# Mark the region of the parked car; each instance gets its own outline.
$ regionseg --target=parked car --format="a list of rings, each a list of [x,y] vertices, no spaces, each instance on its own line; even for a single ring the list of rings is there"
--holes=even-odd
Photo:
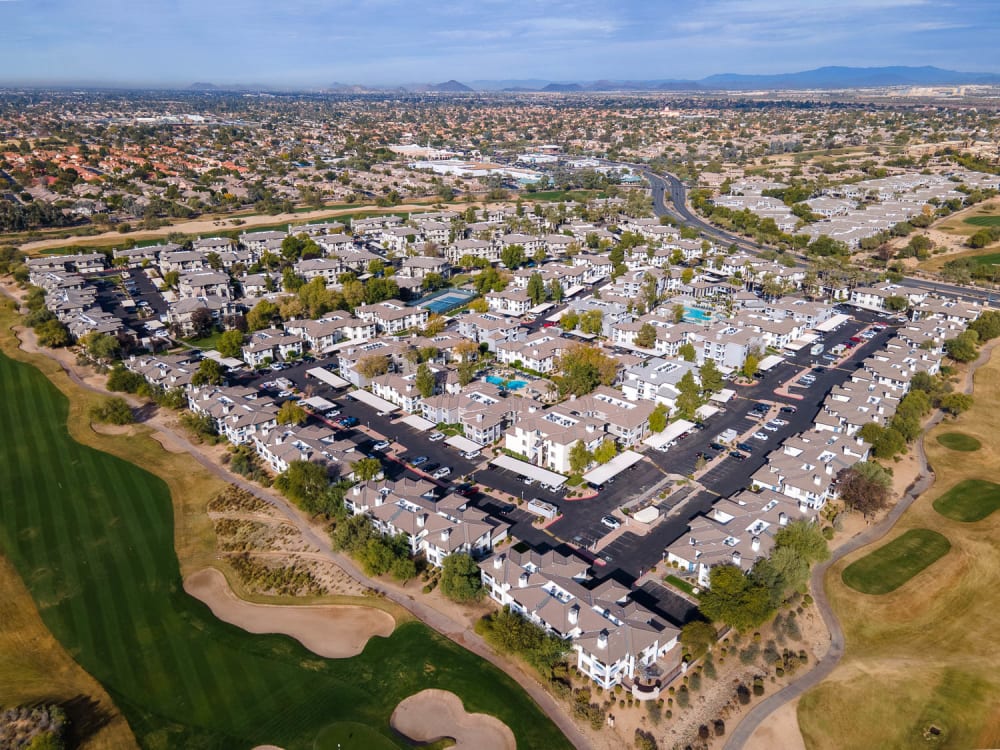
[[[530,477],[525,477],[522,481],[524,485],[528,486],[532,486],[534,484],[535,480],[534,478]]]
[[[764,429],[770,432],[776,432],[780,427],[769,422],[764,425]]]
[[[736,444],[736,446],[739,450],[744,451],[749,453],[753,451],[754,447],[749,443],[745,442],[741,442]]]
[[[432,473],[436,471],[442,465],[438,462],[431,462],[423,466],[423,471],[428,473]]]
[[[383,440],[378,442],[374,444],[373,449],[379,451],[385,450],[390,447],[391,443],[388,441]]]
[[[601,523],[610,529],[614,530],[620,527],[621,523],[614,517],[610,515],[606,515],[601,518]]]
[[[432,442],[437,442],[445,439],[445,435],[442,432],[436,431],[429,434],[428,439]]]
[[[738,461],[745,461],[746,456],[738,451],[731,451],[729,454],[730,457]]]
[[[445,466],[440,468],[433,472],[432,476],[437,479],[441,479],[449,475],[452,471],[450,467]]]
[[[337,409],[332,410],[327,412],[324,416],[328,419],[333,419],[341,415],[341,410]]]
[[[381,417],[385,417],[389,416],[390,412],[388,411],[379,411],[378,413],[377,411],[377,416]]]
[[[780,427],[788,425],[788,421],[781,418],[775,418],[770,421],[770,423],[776,425]]]
[[[725,450],[725,446],[721,444],[716,442],[712,442],[709,446],[712,450],[716,451],[720,451]]]
[[[705,451],[698,453],[698,457],[707,462],[713,460],[715,457],[715,455],[711,453]]]
[[[339,424],[345,427],[353,427],[359,424],[360,420],[356,417],[352,416],[348,416],[339,420]]]
[[[790,406],[784,406],[779,410],[783,413],[789,414],[793,414],[797,412],[797,407],[789,405]]]
[[[417,456],[410,461],[411,466],[419,466],[425,463],[429,460],[427,456]]]
[[[472,451],[467,451],[462,454],[463,458],[471,460],[477,458],[482,454],[479,450],[474,450]]]
[[[765,441],[769,439],[769,437],[764,431],[758,431],[752,434],[753,438],[761,441]]]

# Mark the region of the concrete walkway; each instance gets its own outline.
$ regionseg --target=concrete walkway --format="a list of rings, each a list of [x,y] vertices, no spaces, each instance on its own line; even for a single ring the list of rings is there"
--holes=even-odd
[[[723,750],[737,750],[743,747],[761,723],[782,705],[798,698],[827,678],[835,669],[843,655],[845,642],[842,628],[827,599],[824,582],[827,571],[837,562],[853,552],[884,537],[916,499],[933,485],[934,474],[926,459],[923,437],[944,418],[944,412],[938,411],[925,425],[922,437],[914,444],[921,472],[917,480],[885,517],[880,522],[848,540],[834,551],[830,559],[814,568],[810,580],[810,587],[817,607],[831,636],[830,647],[814,668],[755,706],[744,717],[729,736]],[[972,394],[975,371],[989,360],[993,349],[1000,341],[994,341],[984,347],[976,361],[972,364],[962,392]]]
[[[357,566],[352,559],[333,550],[327,534],[313,525],[299,510],[282,497],[250,482],[219,465],[203,454],[188,440],[187,436],[158,423],[150,428],[164,434],[185,450],[208,471],[223,480],[249,492],[279,511],[323,557],[338,565],[355,581],[374,590],[407,610],[429,627],[499,668],[519,684],[532,698],[574,746],[580,750],[589,750],[592,746],[567,713],[566,708],[552,697],[536,679],[514,662],[498,654],[465,623],[457,621],[389,582],[369,578]],[[74,383],[88,390],[105,395],[123,396],[88,384],[71,368],[42,350],[41,351],[58,363]]]

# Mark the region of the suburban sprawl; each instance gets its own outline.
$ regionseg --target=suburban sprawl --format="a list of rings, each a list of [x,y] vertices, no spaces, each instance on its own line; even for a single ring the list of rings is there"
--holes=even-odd
[[[309,95],[194,94],[0,91],[0,266],[23,348],[47,352],[101,397],[85,415],[97,433],[116,435],[148,420],[229,485],[228,494],[201,498],[220,542],[214,563],[242,596],[300,598],[354,594],[385,599],[482,657],[520,681],[548,691],[541,708],[577,746],[723,747],[747,711],[824,660],[829,618],[809,575],[838,547],[885,518],[919,482],[925,431],[973,409],[971,366],[985,362],[1000,325],[995,291],[1000,215],[994,90],[974,87],[962,92],[896,89],[815,96],[619,94],[342,93]],[[125,700],[121,705],[142,746],[152,746],[158,724]],[[289,536],[269,553],[256,546],[265,514]],[[502,726],[520,748],[550,741],[507,718]],[[383,715],[377,739],[396,746]]]

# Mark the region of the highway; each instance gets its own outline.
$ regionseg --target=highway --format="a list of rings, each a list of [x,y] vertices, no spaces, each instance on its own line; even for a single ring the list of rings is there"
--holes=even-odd
[[[667,216],[697,229],[704,235],[727,246],[735,244],[740,249],[752,254],[757,254],[768,248],[746,238],[726,231],[709,223],[693,212],[687,201],[687,188],[681,180],[674,175],[667,173],[661,175],[640,164],[623,165],[639,171],[650,182],[654,215]],[[996,307],[1000,306],[1000,294],[990,290],[913,277],[905,277],[899,284],[909,289],[953,296],[963,301],[980,303]],[[666,199],[669,194],[669,205]]]

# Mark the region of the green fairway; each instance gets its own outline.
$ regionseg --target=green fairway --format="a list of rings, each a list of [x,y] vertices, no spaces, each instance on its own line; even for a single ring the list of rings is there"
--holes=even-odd
[[[253,635],[217,620],[206,606],[184,594],[173,544],[173,511],[167,486],[159,478],[134,465],[71,440],[66,428],[68,401],[39,370],[0,354],[0,377],[4,394],[0,409],[0,547],[27,585],[49,630],[92,676],[99,680],[122,711],[143,748],[231,749],[271,743],[290,750],[312,750],[321,732],[344,721],[365,725],[375,737],[364,746],[407,747],[387,723],[399,700],[432,686],[458,693],[469,711],[493,714],[509,725],[522,748],[569,748],[568,742],[518,685],[500,671],[417,622],[402,623],[389,638],[374,638],[359,657],[341,660],[320,659],[289,637]]]
[[[947,518],[962,522],[977,522],[989,516],[1000,507],[1000,484],[984,480],[970,479],[962,481],[933,502],[933,506],[936,511]]]
[[[867,594],[884,594],[895,590],[947,553],[951,546],[947,538],[937,532],[927,529],[912,529],[846,567],[842,575],[844,583],[859,592]]]
[[[981,442],[974,437],[963,433],[952,432],[940,434],[937,438],[937,442],[946,448],[954,451],[969,452],[978,451],[981,447]]]
[[[994,215],[990,216],[975,216],[965,219],[965,223],[975,226],[983,227],[1000,226],[1000,215]]]

